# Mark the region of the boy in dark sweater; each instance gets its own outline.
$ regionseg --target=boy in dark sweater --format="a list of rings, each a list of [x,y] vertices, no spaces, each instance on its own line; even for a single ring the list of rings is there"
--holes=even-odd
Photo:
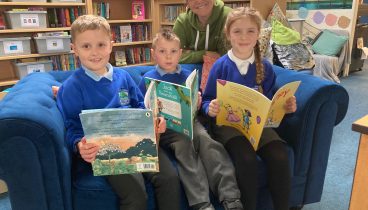
[[[113,46],[112,44],[110,27],[108,22],[102,17],[90,15],[83,15],[73,22],[71,27],[72,43],[72,48],[80,60],[81,64],[81,68],[77,69],[62,85],[58,91],[57,104],[63,116],[66,129],[66,141],[69,148],[74,156],[76,171],[89,170],[92,174],[92,169],[89,163],[93,162],[99,149],[98,145],[87,141],[84,135],[79,115],[82,110],[110,108],[144,108],[143,97],[140,91],[133,80],[128,73],[113,67],[109,62],[110,55]],[[160,160],[160,173],[156,173],[144,174],[154,183],[158,207],[165,210],[179,209],[180,197],[180,184],[175,169],[164,153],[159,150]],[[120,198],[120,210],[147,210],[146,193],[142,174],[138,173],[136,174],[130,174],[107,176],[106,177],[111,186]],[[159,132],[164,132],[166,128],[165,120],[161,120],[159,126]]]
[[[193,142],[186,139],[184,136],[169,129],[161,136],[160,143],[160,147],[168,147],[173,151],[178,162],[179,176],[183,184],[190,205],[195,209],[214,209],[209,202],[209,187],[219,198],[226,210],[230,209],[235,210],[243,210],[240,200],[240,192],[237,186],[234,169],[231,160],[226,151],[221,144],[211,139],[202,125],[197,120],[194,125],[194,137]],[[184,84],[191,72],[182,68],[178,63],[181,55],[180,40],[174,33],[169,30],[163,30],[154,38],[151,52],[157,64],[156,69],[148,72],[143,76],[178,84]],[[139,85],[140,90],[145,94],[146,88],[144,78]],[[199,97],[199,106],[201,102],[200,94]]]

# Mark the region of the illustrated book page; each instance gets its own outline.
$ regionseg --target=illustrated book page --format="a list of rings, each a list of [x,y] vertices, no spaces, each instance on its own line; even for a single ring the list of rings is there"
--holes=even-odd
[[[285,113],[284,106],[286,99],[294,94],[300,83],[300,81],[288,83],[277,91],[272,101],[258,91],[242,85],[224,80],[217,80],[217,96],[220,106],[220,111],[216,118],[217,125],[221,125],[230,126],[235,128],[244,134],[244,135],[251,143],[255,150],[257,149],[262,132],[266,124],[272,125],[274,127],[279,125]]]
[[[100,148],[92,165],[94,176],[137,173],[144,172],[158,172],[159,170],[155,130],[154,125],[154,115],[152,110],[144,109],[105,109],[83,110],[80,117],[87,142],[93,142],[99,145]]]

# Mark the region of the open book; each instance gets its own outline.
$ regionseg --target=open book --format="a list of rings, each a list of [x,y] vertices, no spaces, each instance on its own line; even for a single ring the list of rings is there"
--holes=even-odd
[[[217,80],[217,98],[219,101],[220,107],[220,111],[216,118],[217,125],[224,125],[234,127],[244,134],[251,143],[256,151],[257,150],[260,138],[264,127],[278,127],[285,114],[284,105],[287,99],[293,96],[300,84],[300,81],[290,82],[279,89],[274,95],[273,99],[271,100],[256,90],[250,88],[239,84],[223,80]]]
[[[83,110],[80,117],[84,133],[88,142],[93,142],[99,145],[100,148],[92,165],[93,172],[95,176],[122,174],[126,174],[144,172],[158,172],[159,170],[157,147],[157,136],[155,130],[155,115],[154,110],[148,109],[127,109],[116,108],[112,109],[103,109]]]
[[[145,82],[147,89],[148,90],[151,86],[157,97],[157,106],[159,111],[159,115],[164,116],[168,128],[183,134],[191,140],[193,139],[193,125],[194,119],[196,115],[198,98],[198,90],[199,86],[198,81],[198,75],[197,70],[193,70],[193,71],[188,77],[185,85],[181,85],[164,81],[159,80],[146,77]],[[147,91],[145,98],[149,92]]]

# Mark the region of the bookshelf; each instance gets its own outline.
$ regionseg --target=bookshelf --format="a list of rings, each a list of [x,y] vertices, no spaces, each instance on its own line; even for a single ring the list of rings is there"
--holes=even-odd
[[[84,13],[91,14],[98,12],[95,8],[102,3],[109,4],[109,10],[108,21],[112,27],[118,28],[123,25],[130,25],[136,27],[137,33],[142,34],[141,30],[142,26],[145,34],[144,38],[140,37],[136,40],[125,42],[115,41],[111,61],[114,66],[115,60],[113,56],[116,51],[130,51],[136,53],[142,53],[149,49],[152,43],[152,35],[158,32],[159,28],[167,26],[172,27],[174,23],[172,19],[171,21],[164,20],[163,16],[166,6],[180,6],[179,12],[185,11],[186,0],[143,0],[145,9],[145,19],[141,20],[132,20],[132,2],[135,0],[85,0],[81,3],[66,2],[58,3],[52,3],[34,2],[25,0],[25,2],[0,2],[0,10],[1,14],[13,8],[19,8],[38,7],[47,9],[74,8],[83,8]],[[32,40],[31,45],[31,54],[23,55],[0,56],[0,90],[12,85],[16,83],[19,79],[16,74],[14,67],[11,63],[15,60],[20,59],[40,58],[52,55],[64,55],[71,54],[74,52],[49,54],[36,54],[35,47]],[[31,36],[35,33],[61,31],[70,31],[70,27],[63,26],[54,28],[50,27],[31,29],[10,29],[0,30],[0,38]],[[286,9],[286,0],[259,1],[253,0],[223,0],[227,4],[248,4],[258,9],[265,18],[275,2],[279,3],[280,7],[284,10]],[[151,59],[149,55],[149,59],[143,59],[143,62],[128,62],[128,65],[152,65]],[[47,23],[49,27],[49,19]]]
[[[86,11],[86,2],[81,3],[75,2],[63,2],[59,3],[47,2],[38,2],[27,1],[23,2],[0,2],[0,9],[1,15],[5,24],[7,28],[3,30],[0,30],[0,39],[6,38],[27,37],[32,37],[36,33],[48,32],[65,31],[70,31],[70,27],[63,26],[59,27],[55,27],[51,28],[49,22],[48,17],[46,17],[47,21],[46,22],[47,27],[38,28],[34,29],[27,28],[23,29],[19,28],[15,29],[10,29],[10,28],[4,13],[6,11],[14,9],[26,9],[31,7],[36,8],[41,8],[45,10],[53,9],[68,8],[81,8],[81,12],[82,10]],[[30,60],[50,56],[54,56],[58,55],[69,54],[73,52],[56,53],[46,54],[40,54],[36,53],[36,49],[35,45],[32,40],[30,46],[31,53],[27,55],[27,53],[19,55],[9,55],[5,54],[0,57],[0,90],[15,84],[19,79],[16,73],[16,71],[12,63],[19,59],[26,59]]]
[[[114,42],[113,46],[114,46],[110,61],[114,66],[118,66],[121,64],[116,63],[115,54],[116,51],[125,51],[125,59],[128,66],[145,65],[153,65],[150,56],[144,54],[144,50],[149,52],[152,42],[153,14],[154,0],[143,0],[144,8],[144,19],[138,20],[132,18],[132,4],[135,0],[86,0],[87,6],[87,14],[94,14],[103,16],[107,19],[111,26],[113,35]],[[127,39],[123,34],[124,33],[129,34]]]
[[[154,21],[154,31],[156,32],[162,27],[173,27],[175,20],[177,16],[181,12],[185,12],[186,4],[186,0],[155,0],[156,4],[155,5],[155,15],[156,19]],[[260,11],[260,12],[265,19],[272,8],[275,3],[277,2],[283,11],[286,11],[286,0],[258,1],[260,0],[223,0],[226,5],[233,8],[241,6],[250,6],[255,8]]]

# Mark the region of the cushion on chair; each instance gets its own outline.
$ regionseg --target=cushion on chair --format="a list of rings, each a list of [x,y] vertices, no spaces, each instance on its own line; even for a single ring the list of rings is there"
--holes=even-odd
[[[296,31],[283,25],[282,23],[276,20],[275,19],[272,23],[272,39],[276,44],[281,45],[287,45],[299,43],[301,42],[300,36],[299,32]]]
[[[270,42],[272,30],[272,27],[268,27],[266,28],[262,28],[260,33],[259,44],[260,51],[262,56],[264,56],[265,55],[267,51],[270,46]]]
[[[267,22],[272,24],[273,20],[276,20],[280,22],[285,26],[291,28],[291,26],[286,17],[277,3],[275,3],[267,18]]]
[[[303,43],[299,43],[287,45],[279,45],[275,43],[272,46],[274,54],[274,64],[288,69],[299,70],[313,69],[315,65],[315,61],[312,54],[308,49]]]
[[[324,30],[322,33],[314,43],[312,46],[312,51],[313,49],[314,53],[319,54],[331,56],[338,56],[341,50],[345,43],[348,39],[348,37],[343,35],[339,35],[329,30]]]

